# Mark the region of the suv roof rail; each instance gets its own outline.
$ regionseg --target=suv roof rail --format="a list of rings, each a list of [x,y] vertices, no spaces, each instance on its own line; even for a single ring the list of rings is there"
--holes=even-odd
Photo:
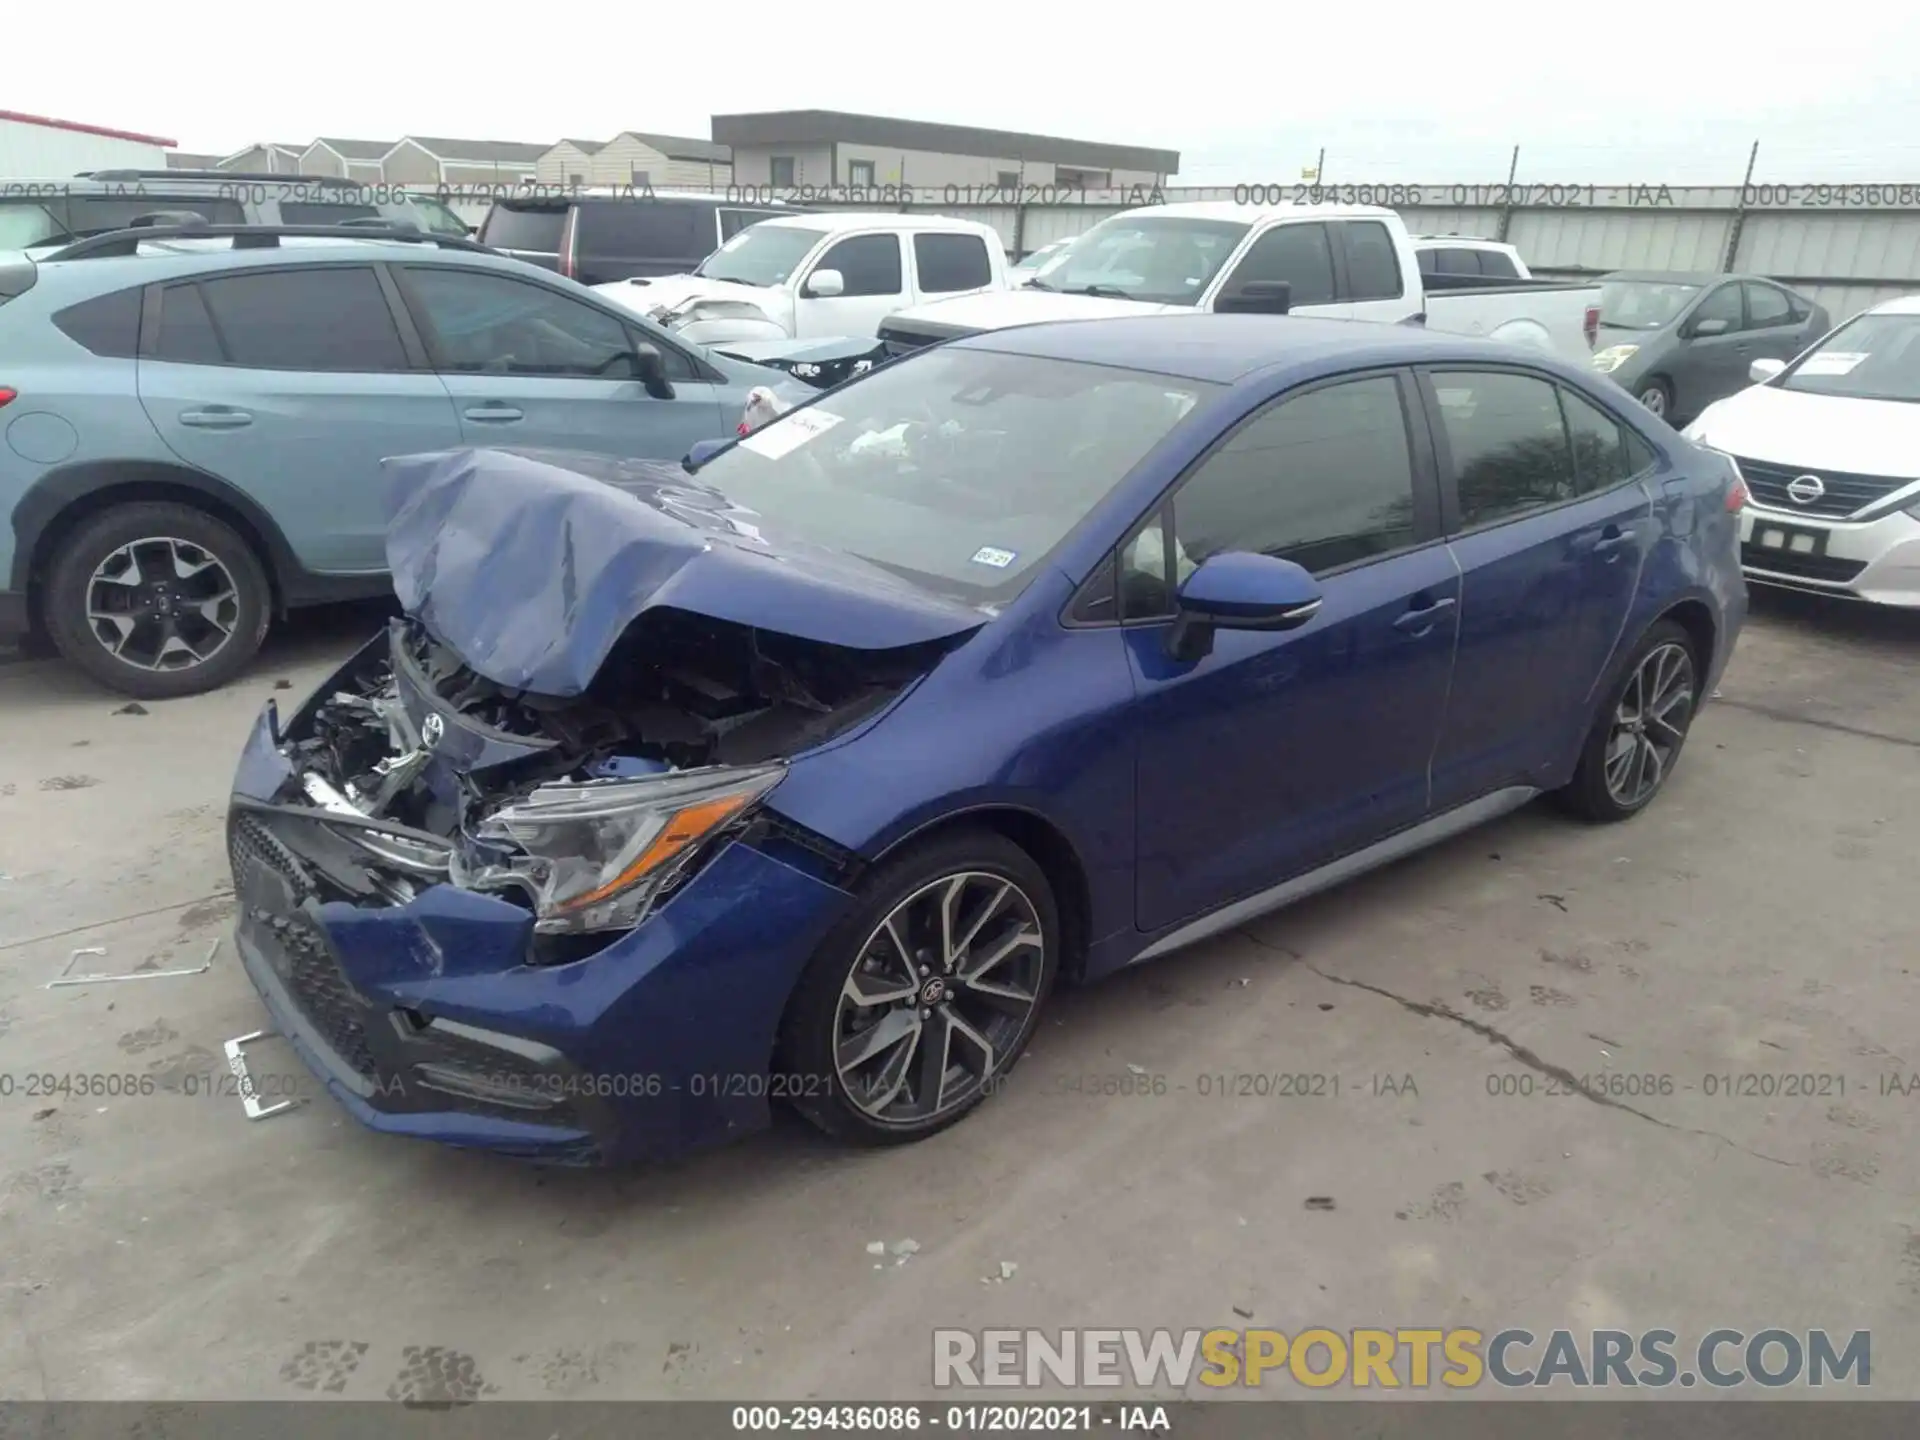
[[[333,176],[181,168],[156,170],[127,168],[95,170],[79,172],[72,178],[100,181],[165,180],[207,180],[293,183],[347,187],[360,187],[364,182]]]
[[[492,254],[496,251],[469,238],[423,231],[411,224],[368,217],[336,225],[256,225],[162,224],[131,227],[89,236],[43,258],[41,264],[82,259],[136,255],[142,244],[168,240],[231,238],[234,249],[278,248],[281,238],[376,239],[400,243],[431,244],[444,248]]]

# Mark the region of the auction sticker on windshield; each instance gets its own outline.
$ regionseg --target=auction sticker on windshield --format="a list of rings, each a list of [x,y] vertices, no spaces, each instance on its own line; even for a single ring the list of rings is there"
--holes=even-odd
[[[755,431],[739,441],[739,446],[769,458],[780,458],[810,440],[840,424],[844,417],[813,408],[788,413],[763,429]]]
[[[1868,357],[1862,353],[1830,352],[1809,357],[1801,366],[1800,373],[1805,376],[1844,376]]]
[[[998,547],[983,546],[970,557],[973,563],[999,568],[1006,568],[1016,559],[1016,552]]]

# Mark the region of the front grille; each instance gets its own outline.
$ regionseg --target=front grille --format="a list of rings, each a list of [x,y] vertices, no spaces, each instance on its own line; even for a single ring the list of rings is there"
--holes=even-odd
[[[1850,516],[1912,483],[1915,477],[1891,477],[1789,467],[1735,457],[1755,502],[1765,507],[1786,512],[1841,518]],[[1815,475],[1825,487],[1823,495],[1807,505],[1795,501],[1787,491],[1792,481],[1803,475]]]
[[[369,1008],[351,988],[321,933],[298,905],[313,894],[313,883],[304,866],[260,823],[244,813],[234,815],[229,827],[229,852],[237,890],[254,935],[300,1010],[342,1060],[363,1077],[374,1078],[376,1066],[365,1036]],[[248,898],[247,869],[258,864],[285,882],[296,908],[279,913]]]
[[[1865,567],[1865,562],[1743,544],[1741,548],[1742,566],[1771,573],[1827,582],[1843,583],[1853,580]]]

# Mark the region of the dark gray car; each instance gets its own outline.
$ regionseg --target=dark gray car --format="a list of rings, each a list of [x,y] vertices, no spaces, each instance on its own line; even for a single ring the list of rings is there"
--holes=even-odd
[[[1747,387],[1751,362],[1763,358],[1790,360],[1832,328],[1827,312],[1812,300],[1763,277],[1712,273],[1622,271],[1603,276],[1600,324],[1593,364],[1656,413],[1677,427],[1718,400]]]

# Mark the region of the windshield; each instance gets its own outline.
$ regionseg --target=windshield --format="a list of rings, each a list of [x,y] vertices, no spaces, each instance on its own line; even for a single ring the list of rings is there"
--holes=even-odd
[[[692,273],[705,278],[759,287],[771,287],[783,284],[822,238],[818,229],[761,222],[740,231],[700,263]]]
[[[1920,314],[1867,314],[1839,328],[1783,373],[1778,382],[1779,388],[1810,393],[1868,399],[1920,402]]]
[[[1194,306],[1250,228],[1246,223],[1148,215],[1121,215],[1097,225],[1066,245],[1032,278],[1037,285],[1068,293],[1091,293],[1161,304]]]
[[[1672,322],[1700,290],[1698,285],[1679,282],[1608,280],[1602,283],[1600,324],[1607,327],[1649,331],[1658,329]]]
[[[854,554],[936,593],[973,604],[1003,601],[1018,593],[1093,506],[1216,385],[1109,367],[951,346],[928,350],[879,370],[757,430],[699,468],[698,477],[784,535]]]

